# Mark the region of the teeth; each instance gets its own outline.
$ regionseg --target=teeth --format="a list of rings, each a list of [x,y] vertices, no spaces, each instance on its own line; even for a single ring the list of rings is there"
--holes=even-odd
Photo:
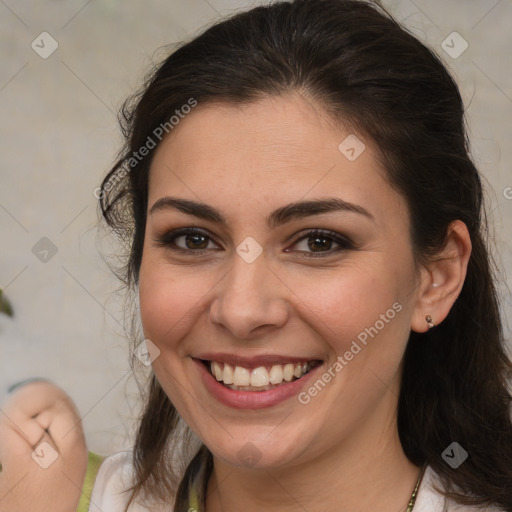
[[[270,371],[270,383],[273,384],[280,384],[283,380],[283,367],[280,365],[273,365]]]
[[[233,384],[239,386],[249,386],[250,384],[250,371],[247,369],[242,367],[236,366],[233,375]]]
[[[283,373],[284,379],[285,381],[289,382],[293,379],[294,369],[294,365],[290,363],[291,364],[286,364],[284,367]]]
[[[250,378],[250,385],[254,387],[262,387],[268,385],[269,381],[269,374],[265,367],[259,367],[254,369],[251,373]]]
[[[224,364],[223,375],[222,379],[225,385],[226,384],[233,384],[234,382],[234,371],[233,367],[227,364]]]
[[[259,391],[267,390],[284,382],[290,382],[296,378],[298,379],[308,372],[310,368],[310,363],[306,362],[296,364],[290,363],[283,365],[274,365],[268,369],[262,366],[252,370],[237,366],[232,366],[214,361],[210,361],[210,371],[217,381],[221,381],[233,389],[238,390],[251,390],[256,387]]]
[[[223,371],[219,364],[216,362],[212,362],[211,365],[211,370],[213,374],[216,378],[219,381],[223,380]]]

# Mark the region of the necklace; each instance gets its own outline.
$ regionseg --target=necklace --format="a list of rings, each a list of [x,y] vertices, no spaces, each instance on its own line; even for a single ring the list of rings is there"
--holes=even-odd
[[[406,512],[412,512],[415,504],[416,500],[417,493],[421,482],[426,468],[426,464],[424,464],[420,471],[420,473],[417,482],[410,499],[409,503],[407,507]]]
[[[418,491],[426,468],[426,464],[424,464],[421,469],[414,489],[407,507],[406,512],[412,512],[415,504]],[[189,510],[193,510],[200,511],[198,500],[198,496],[193,486],[190,490],[190,500],[189,502],[190,506]],[[205,484],[204,495],[206,495],[206,483],[207,479],[205,479]]]

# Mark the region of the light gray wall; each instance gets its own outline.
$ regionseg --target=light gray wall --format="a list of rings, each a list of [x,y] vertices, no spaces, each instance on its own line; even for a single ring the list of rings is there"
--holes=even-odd
[[[121,326],[121,303],[112,295],[117,283],[98,253],[96,199],[92,193],[113,161],[120,139],[115,114],[125,96],[137,88],[153,57],[158,60],[162,54],[154,52],[160,47],[197,34],[205,25],[235,9],[247,8],[253,2],[228,0],[151,0],[145,3],[134,0],[32,0],[3,0],[0,4],[0,152],[0,283],[14,306],[16,318],[0,317],[0,403],[4,401],[7,387],[21,379],[34,376],[49,377],[72,396],[81,412],[90,448],[104,454],[130,447],[133,428],[130,407],[136,406],[136,385],[129,371],[127,349]],[[457,78],[466,104],[474,157],[487,182],[486,187],[495,222],[499,261],[510,275],[512,260],[512,140],[512,3],[508,0],[390,0],[384,4],[420,38],[432,46],[443,58]],[[442,49],[442,42],[456,30],[468,44],[467,50],[455,59],[463,40],[447,38],[452,57]],[[510,315],[512,300],[503,280],[506,315]],[[59,47],[48,57],[53,42],[41,32],[48,32]],[[43,258],[48,249],[47,262],[40,261],[34,252]]]

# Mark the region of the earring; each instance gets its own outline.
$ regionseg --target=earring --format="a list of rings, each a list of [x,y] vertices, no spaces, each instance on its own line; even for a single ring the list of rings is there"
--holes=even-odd
[[[429,315],[428,314],[425,318],[426,321],[428,325],[428,328],[431,329],[434,327],[434,322],[433,324],[432,317]]]

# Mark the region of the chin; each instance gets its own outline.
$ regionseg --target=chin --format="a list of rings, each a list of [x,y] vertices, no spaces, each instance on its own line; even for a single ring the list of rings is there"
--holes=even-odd
[[[224,432],[221,440],[217,439],[205,440],[205,443],[213,454],[227,464],[240,468],[253,469],[273,469],[292,464],[301,458],[304,447],[309,445],[312,440],[300,439],[298,432],[305,432],[295,424],[292,432],[283,430],[279,436],[275,434],[274,428],[265,428],[263,433],[261,427],[246,428],[231,436]]]

